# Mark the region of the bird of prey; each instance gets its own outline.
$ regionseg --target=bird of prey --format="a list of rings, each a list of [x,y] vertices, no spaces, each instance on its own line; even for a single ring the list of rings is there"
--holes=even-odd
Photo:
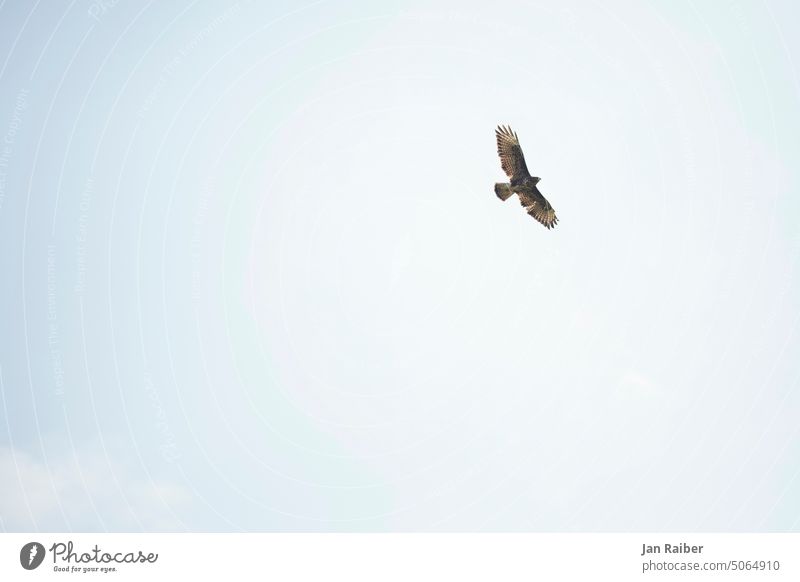
[[[532,177],[527,168],[522,150],[516,133],[512,131],[510,127],[499,126],[496,130],[497,146],[502,168],[509,178],[511,183],[495,183],[495,193],[503,202],[516,193],[522,205],[529,214],[548,229],[553,228],[558,221],[554,210],[550,204],[539,191],[536,185],[540,181],[540,177]]]

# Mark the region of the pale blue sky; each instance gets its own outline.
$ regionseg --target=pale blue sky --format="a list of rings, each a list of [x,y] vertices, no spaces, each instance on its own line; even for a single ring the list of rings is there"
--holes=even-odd
[[[790,2],[437,2],[80,2],[59,6],[12,1],[0,4],[0,314],[0,528],[8,531],[275,530],[787,531],[800,529],[800,292],[800,82],[797,8]],[[503,179],[492,132],[500,122],[517,130],[530,168],[561,220],[550,232],[527,216],[515,199],[501,204],[491,186]]]

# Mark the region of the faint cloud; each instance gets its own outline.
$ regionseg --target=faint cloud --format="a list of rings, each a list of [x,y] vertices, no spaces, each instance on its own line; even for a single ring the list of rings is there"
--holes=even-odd
[[[137,474],[129,463],[113,459],[109,462],[100,452],[87,448],[52,456],[46,463],[21,449],[0,445],[0,518],[5,531],[50,531],[70,529],[74,531],[119,530],[136,531],[185,530],[186,526],[176,517],[174,511],[186,504],[191,498],[190,491],[178,484]]]
[[[637,370],[629,370],[622,375],[617,385],[617,397],[624,399],[657,399],[661,397],[662,392],[659,386],[653,380]]]

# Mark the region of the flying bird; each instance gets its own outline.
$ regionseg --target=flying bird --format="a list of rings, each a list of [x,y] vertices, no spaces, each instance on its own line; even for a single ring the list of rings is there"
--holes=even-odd
[[[536,187],[541,178],[531,176],[527,168],[522,150],[516,133],[512,131],[510,127],[499,126],[496,130],[497,146],[502,168],[510,180],[510,183],[495,183],[495,193],[503,202],[514,194],[518,195],[519,201],[529,214],[548,229],[553,228],[558,221],[553,208]]]

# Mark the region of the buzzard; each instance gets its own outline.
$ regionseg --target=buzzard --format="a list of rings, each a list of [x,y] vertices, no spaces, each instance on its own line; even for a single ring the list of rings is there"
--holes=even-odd
[[[558,221],[554,210],[550,204],[539,191],[536,185],[540,181],[540,177],[532,177],[527,168],[522,150],[517,135],[509,127],[499,126],[496,130],[497,146],[502,168],[509,178],[511,183],[495,183],[495,193],[503,202],[516,193],[522,205],[529,214],[548,229],[553,228]]]

